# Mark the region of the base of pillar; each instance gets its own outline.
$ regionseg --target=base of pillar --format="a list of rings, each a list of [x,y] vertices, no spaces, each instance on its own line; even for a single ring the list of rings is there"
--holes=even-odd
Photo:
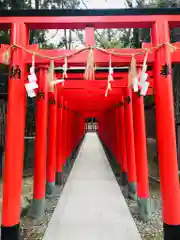
[[[1,240],[23,240],[23,238],[20,234],[20,224],[16,224],[18,225],[11,226],[9,227],[1,226]]]
[[[56,172],[56,185],[62,185],[63,183],[63,173],[61,172]]]
[[[138,206],[139,216],[141,220],[145,221],[149,220],[149,219],[151,215],[151,206],[150,199],[148,198],[138,198]]]
[[[169,225],[164,223],[164,240],[179,240],[180,238],[180,225]]]
[[[128,184],[128,182],[127,173],[125,172],[121,172],[121,185],[123,185],[123,186]]]
[[[55,182],[47,182],[46,185],[46,197],[49,198],[53,197],[54,196],[55,188]]]
[[[32,206],[31,206],[29,211],[28,216],[34,218],[38,220],[42,220],[44,218],[45,208],[45,198],[41,199],[33,199],[33,201]]]
[[[137,182],[129,182],[128,185],[128,195],[129,199],[133,200],[137,200],[137,195],[136,188],[137,190],[136,183]]]

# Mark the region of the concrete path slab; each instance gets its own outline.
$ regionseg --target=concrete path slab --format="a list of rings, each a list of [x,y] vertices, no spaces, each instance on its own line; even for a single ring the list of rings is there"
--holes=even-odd
[[[44,237],[43,240],[118,240],[116,239],[125,240],[140,240],[141,238],[130,212],[113,173],[111,169],[100,142],[96,134],[90,133],[86,135],[85,139],[70,175],[61,196]]]

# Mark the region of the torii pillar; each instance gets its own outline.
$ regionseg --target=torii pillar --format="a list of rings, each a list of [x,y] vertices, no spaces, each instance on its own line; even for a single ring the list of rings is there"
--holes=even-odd
[[[55,87],[55,89],[49,92],[49,107],[48,126],[48,134],[47,161],[47,175],[46,180],[47,178],[46,185],[46,196],[49,197],[53,196],[54,194],[55,184],[56,160],[56,156],[57,136],[57,94],[57,90]]]
[[[121,164],[121,148],[120,133],[120,127],[119,112],[119,106],[118,106],[115,111],[116,111],[115,117],[116,119],[116,144],[117,154],[116,159],[117,157],[117,162],[120,166]]]
[[[57,93],[58,108],[57,111],[57,150],[56,155],[57,153],[56,166],[56,184],[58,185],[62,185],[63,181],[63,164],[65,152],[64,146],[65,148],[64,140],[64,136],[63,132],[64,126],[64,101],[62,93],[62,89],[59,87],[58,86]]]
[[[63,134],[64,150],[63,166],[64,167],[68,162],[67,163],[68,157],[68,105],[66,100],[64,103],[64,114],[63,129]]]
[[[141,219],[146,221],[150,218],[151,212],[151,207],[149,193],[148,171],[147,149],[146,142],[145,120],[144,105],[144,96],[140,96],[140,94],[135,92],[133,92],[132,97],[133,95],[132,101],[133,99],[133,114],[134,132],[135,154],[136,171],[137,181],[137,194],[138,198],[139,214]]]
[[[133,120],[132,101],[132,90],[129,88],[125,88],[124,91],[124,108],[125,118],[126,140],[127,158],[128,178],[128,192],[129,198],[133,199],[137,199],[136,188],[136,174],[135,155],[134,137]]]
[[[121,181],[122,185],[126,185],[128,183],[127,160],[127,155],[126,142],[126,138],[125,119],[124,102],[124,96],[121,96],[121,100],[119,105],[120,124],[120,138],[121,156]]]
[[[178,174],[178,166],[176,148],[175,126],[174,111],[173,101],[172,80],[172,76],[171,55],[169,43],[170,43],[170,29],[167,20],[159,20],[154,23],[152,29],[152,41],[154,45],[166,44],[155,52],[154,73],[154,88],[155,92],[156,112],[157,143],[158,149],[158,153],[160,173],[160,181],[162,200],[163,213],[164,231],[164,240],[180,240],[180,190]]]
[[[35,149],[34,172],[34,184],[33,201],[32,208],[29,213],[29,215],[37,219],[41,219],[44,217],[45,203],[46,181],[46,169],[47,147],[47,127],[48,105],[48,82],[47,78],[48,68],[47,66],[41,66],[39,73],[39,86],[37,99],[36,106],[36,130]]]
[[[19,65],[20,72],[15,76],[10,77],[8,81],[8,110],[7,114],[6,137],[5,164],[4,171],[3,197],[2,210],[1,240],[20,240],[20,222],[21,200],[22,183],[23,171],[24,147],[24,132],[25,126],[26,104],[26,95],[24,86],[26,73],[25,64],[25,53],[20,49],[18,48],[14,50],[10,67],[11,69],[13,64],[16,69]],[[17,44],[25,47],[28,42],[28,31],[26,25],[22,23],[12,23],[11,30],[11,44]]]

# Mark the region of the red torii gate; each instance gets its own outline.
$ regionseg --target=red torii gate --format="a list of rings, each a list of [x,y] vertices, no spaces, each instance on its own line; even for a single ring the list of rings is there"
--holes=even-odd
[[[32,62],[32,56],[21,48],[33,50],[38,46],[28,46],[28,29],[45,29],[76,28],[85,29],[86,35],[86,44],[94,47],[94,28],[151,28],[152,43],[155,47],[160,46],[149,54],[147,64],[152,66],[153,80],[153,85],[155,93],[157,130],[158,154],[159,155],[164,228],[164,239],[175,240],[180,238],[180,195],[178,175],[175,134],[172,87],[171,62],[179,62],[178,51],[171,53],[169,43],[169,28],[179,26],[180,20],[179,9],[133,9],[123,10],[74,10],[52,11],[47,10],[37,11],[0,11],[0,28],[11,28],[11,44],[15,46],[10,65],[20,66],[21,75],[9,78],[8,87],[8,108],[6,142],[5,165],[3,195],[3,205],[1,239],[6,240],[19,239],[20,217],[20,199],[22,180],[22,172],[24,148],[25,108],[25,91],[24,84],[27,73],[26,65]],[[61,184],[62,167],[71,152],[77,145],[84,135],[84,118],[76,112],[84,112],[86,116],[96,112],[101,112],[98,116],[99,126],[98,132],[101,139],[116,157],[121,166],[121,171],[128,177],[129,187],[129,193],[132,198],[136,197],[136,183],[140,214],[144,219],[148,217],[149,211],[149,195],[145,130],[144,119],[143,97],[131,92],[127,85],[126,76],[122,87],[121,82],[114,80],[113,90],[109,94],[106,100],[104,96],[105,87],[103,86],[93,92],[94,87],[88,86],[85,94],[81,94],[79,90],[75,103],[66,85],[72,85],[67,80],[64,88],[57,87],[55,91],[48,94],[48,84],[45,80],[47,76],[47,66],[49,59],[37,57],[36,62],[39,68],[39,92],[44,94],[37,97],[36,136],[33,215],[37,217],[43,217],[45,194],[45,181],[47,180],[47,193],[52,194],[53,186],[55,179],[55,162],[56,164],[56,183]],[[130,64],[132,54],[138,53],[140,49],[121,49],[113,51],[123,53],[130,53],[129,57],[112,57],[113,66],[126,66]],[[83,52],[68,60],[69,66],[84,66],[87,58],[87,53]],[[100,66],[108,66],[109,59],[107,55],[94,49],[96,63]],[[70,54],[65,50],[36,50],[43,54],[53,56]],[[47,179],[46,178],[46,133],[48,123],[49,129],[48,142],[53,145],[48,145],[48,158]],[[136,59],[138,64],[143,64],[144,55],[137,55]],[[168,67],[168,71],[166,75],[161,74],[162,65]],[[48,104],[49,97],[49,112],[52,118],[47,122]],[[63,65],[63,59],[55,61],[57,66]],[[92,85],[92,81],[87,81],[88,85]],[[116,88],[117,81],[121,85]],[[5,51],[3,45],[0,51]],[[78,83],[79,88],[84,83]],[[53,141],[55,138],[57,132],[57,141]],[[96,81],[97,86],[101,81]],[[18,142],[18,147],[14,144]]]

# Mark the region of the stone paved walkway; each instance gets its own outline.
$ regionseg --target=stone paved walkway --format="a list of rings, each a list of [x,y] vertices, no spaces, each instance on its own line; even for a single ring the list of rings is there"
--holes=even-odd
[[[133,219],[130,213],[123,196],[114,176],[97,135],[93,133],[86,134],[86,136],[80,151],[61,196],[44,237],[43,240],[118,240],[116,239],[125,240],[141,240],[140,234],[139,234]]]

